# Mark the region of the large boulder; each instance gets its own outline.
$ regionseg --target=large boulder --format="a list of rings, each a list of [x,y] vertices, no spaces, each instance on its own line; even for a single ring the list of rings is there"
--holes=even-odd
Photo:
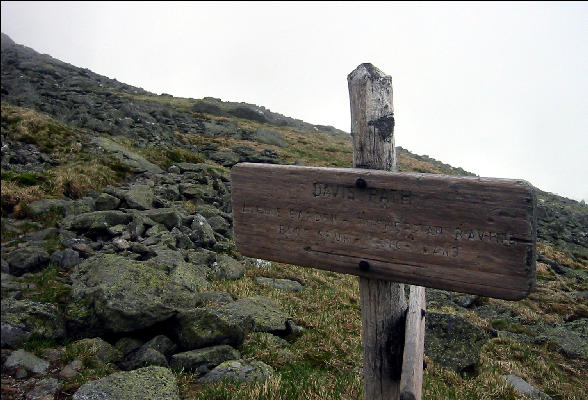
[[[156,400],[160,399],[173,400],[179,400],[179,393],[175,378],[172,372],[167,368],[155,366],[151,366],[127,372],[118,372],[101,379],[89,382],[81,386],[73,396],[72,400]]]
[[[67,308],[68,325],[74,334],[99,334],[105,332],[115,333],[128,332],[147,327],[170,318],[180,310],[193,308],[195,304],[194,292],[169,274],[170,267],[153,259],[142,262],[111,254],[93,256],[76,267],[71,277],[73,283],[70,303]]]
[[[457,315],[427,312],[426,319],[425,350],[425,354],[435,362],[447,368],[449,368],[461,373],[473,372],[479,360],[479,355],[481,348],[490,338],[488,334],[478,326],[474,325],[464,318]]]
[[[52,304],[37,302],[26,300],[3,299],[1,303],[1,346],[14,348],[19,346],[24,342],[30,338],[53,340],[61,340],[65,335],[65,325],[63,317],[57,308]]]

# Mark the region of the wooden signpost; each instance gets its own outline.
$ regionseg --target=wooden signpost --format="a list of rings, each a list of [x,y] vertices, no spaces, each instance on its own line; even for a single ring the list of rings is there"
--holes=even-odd
[[[235,242],[242,255],[346,273],[360,276],[365,393],[365,399],[421,399],[424,332],[424,288],[411,286],[408,312],[402,283],[406,283],[511,300],[520,299],[528,295],[534,286],[536,241],[535,194],[532,186],[523,180],[499,179],[396,172],[391,78],[370,64],[362,64],[348,76],[350,94],[355,168],[325,168],[239,163],[232,168],[232,188]]]

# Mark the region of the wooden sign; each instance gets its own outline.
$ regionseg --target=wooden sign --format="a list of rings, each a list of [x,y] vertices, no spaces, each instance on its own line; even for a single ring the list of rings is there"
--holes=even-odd
[[[324,168],[242,163],[232,168],[232,191],[235,241],[238,249],[243,255],[373,278],[512,300],[521,299],[529,294],[535,283],[536,227],[536,200],[533,186],[521,180],[451,176],[413,173],[403,173],[351,168]]]

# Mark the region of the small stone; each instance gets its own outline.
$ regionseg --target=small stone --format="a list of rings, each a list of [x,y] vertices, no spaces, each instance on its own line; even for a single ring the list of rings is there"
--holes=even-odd
[[[521,378],[515,375],[506,375],[504,377],[514,390],[523,395],[525,395],[533,399],[551,400],[551,397],[540,391],[525,381]]]
[[[129,249],[131,246],[131,244],[126,240],[119,237],[120,238],[115,238],[113,241],[114,246],[119,250],[121,250],[121,251]]]
[[[76,359],[74,360],[68,364],[60,371],[59,376],[65,378],[71,378],[77,375],[80,370],[81,370],[83,366],[83,362],[80,359]]]
[[[213,263],[212,270],[209,277],[213,279],[219,279],[236,280],[244,277],[245,269],[244,265],[233,258],[225,254],[217,255],[217,260]]]
[[[220,364],[207,374],[198,380],[198,384],[210,383],[225,380],[236,382],[265,381],[273,374],[273,368],[263,362],[255,360],[237,360],[233,361],[227,361]]]

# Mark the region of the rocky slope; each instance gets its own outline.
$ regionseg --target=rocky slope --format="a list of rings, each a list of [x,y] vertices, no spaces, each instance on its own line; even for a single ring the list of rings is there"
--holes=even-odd
[[[232,235],[230,167],[240,161],[349,166],[352,159],[348,135],[331,127],[311,125],[250,104],[225,102],[211,98],[198,100],[159,96],[56,60],[15,43],[3,33],[2,37],[2,399],[66,398],[258,398],[292,398],[360,398],[361,347],[357,281],[351,277],[243,257],[235,251]],[[524,398],[521,377],[555,398],[578,399],[588,390],[582,375],[588,360],[587,244],[588,209],[578,202],[539,192],[538,290],[524,301],[515,303],[428,289],[426,398]],[[466,171],[398,148],[400,170],[465,175]],[[223,380],[247,382],[240,386],[218,382]],[[477,397],[480,385],[488,391]]]

